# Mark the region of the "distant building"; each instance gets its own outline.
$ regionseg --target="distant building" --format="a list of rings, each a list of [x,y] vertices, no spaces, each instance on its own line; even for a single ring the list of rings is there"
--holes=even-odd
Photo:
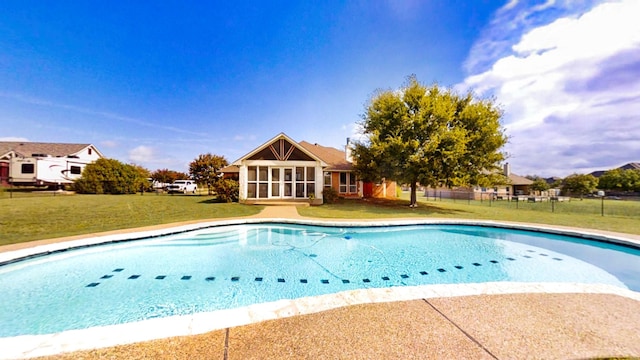
[[[624,170],[640,170],[640,162],[631,162],[617,168],[617,169]],[[600,170],[592,172],[589,174],[595,177],[598,178],[604,174],[604,173],[609,170]],[[612,170],[614,169],[609,169]]]

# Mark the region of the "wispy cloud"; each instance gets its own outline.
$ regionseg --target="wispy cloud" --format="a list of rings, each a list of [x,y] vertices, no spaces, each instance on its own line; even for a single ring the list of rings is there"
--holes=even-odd
[[[32,105],[61,109],[79,113],[127,123],[149,128],[166,130],[174,133],[192,135],[196,135],[200,137],[205,137],[209,135],[200,131],[194,131],[188,130],[178,127],[162,125],[160,122],[157,122],[130,117],[110,112],[100,111],[72,105],[56,103],[51,101],[22,95],[21,94],[3,93],[0,92],[0,97],[18,101]]]
[[[511,4],[499,10],[490,28],[474,47],[467,62],[470,73],[460,88],[471,88],[477,93],[494,95],[505,110],[504,122],[511,140],[507,150],[512,155],[514,167],[524,172],[563,176],[573,172],[588,172],[594,169],[604,169],[640,159],[640,79],[640,22],[636,20],[640,10],[640,1],[627,0],[594,5],[589,2],[547,2],[541,5]],[[507,25],[498,25],[497,19],[504,19],[508,13],[515,20]],[[509,29],[517,35],[496,35],[499,29]],[[593,6],[585,9],[585,4]]]

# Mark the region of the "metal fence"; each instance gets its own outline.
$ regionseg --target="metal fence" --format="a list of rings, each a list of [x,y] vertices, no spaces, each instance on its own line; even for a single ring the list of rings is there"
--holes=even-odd
[[[458,203],[479,206],[503,208],[517,210],[528,210],[555,213],[574,213],[624,217],[640,218],[640,199],[636,197],[606,196],[581,198],[561,196],[541,196],[507,195],[497,196],[492,193],[482,193],[463,191],[440,191],[431,189],[423,192],[421,200],[440,202]]]

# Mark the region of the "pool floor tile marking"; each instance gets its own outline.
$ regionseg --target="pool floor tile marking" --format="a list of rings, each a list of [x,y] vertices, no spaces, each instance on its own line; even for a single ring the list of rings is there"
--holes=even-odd
[[[482,264],[475,262],[477,263],[473,263],[474,266],[482,266]]]
[[[108,279],[114,276],[112,275],[105,275],[100,278],[101,279]]]
[[[160,280],[162,280],[166,278],[166,275],[159,275],[155,277],[155,279]]]
[[[401,278],[405,279],[409,278],[409,275],[405,274],[402,274],[401,276],[400,274]]]
[[[239,281],[240,278],[238,277],[232,277],[231,280],[232,282],[236,282]]]
[[[424,276],[424,275],[428,275],[428,272],[424,271],[420,271],[420,274]]]
[[[463,266],[457,265],[453,267],[457,268],[455,269],[463,269]]]
[[[554,257],[553,260],[559,261],[563,261],[561,260],[563,259],[559,258]]]
[[[123,268],[117,268],[112,271],[113,272],[121,272],[125,269]]]
[[[490,260],[491,263],[497,264],[499,262],[495,260]]]
[[[524,255],[523,257],[528,258],[532,258],[532,257],[528,255]]]
[[[538,255],[542,256],[546,256],[545,257],[549,255],[547,254],[542,253]]]
[[[364,279],[363,280],[364,283],[369,283],[371,280],[367,278],[366,278]]]
[[[132,276],[128,277],[128,279],[137,279],[142,275],[130,275]]]
[[[351,282],[350,281],[346,279],[343,279],[342,282],[343,284],[347,284]]]
[[[215,279],[215,277],[208,277],[204,279],[207,281],[214,281]]]
[[[308,283],[307,279],[300,279],[300,283],[304,283],[304,284]]]
[[[516,259],[509,257],[505,259],[512,261],[513,261]]]
[[[391,279],[387,276],[383,276],[382,279],[382,280],[387,281]]]
[[[442,272],[440,273],[445,272],[447,271],[443,268],[438,268],[437,271]]]
[[[283,278],[279,278],[276,280],[280,283],[284,283],[285,281],[285,279]]]
[[[91,283],[87,285],[85,286],[87,287],[95,287],[99,285],[100,283],[93,282],[95,283]]]
[[[260,282],[264,279],[261,277],[256,277],[255,280],[256,282]]]
[[[181,279],[182,280],[189,280],[193,277],[192,276],[184,275],[186,276],[182,276]]]
[[[323,279],[322,278],[321,283],[325,284],[329,284],[329,280],[325,279]]]

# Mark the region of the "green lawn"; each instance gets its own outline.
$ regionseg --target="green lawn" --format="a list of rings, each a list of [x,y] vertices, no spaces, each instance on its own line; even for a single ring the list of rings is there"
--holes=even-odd
[[[50,238],[161,224],[192,220],[246,216],[258,213],[263,208],[259,206],[246,206],[235,203],[231,204],[217,203],[210,196],[184,195],[157,195],[153,194],[137,195],[69,195],[41,196],[25,196],[10,198],[4,197],[0,198],[0,245]]]
[[[162,224],[184,221],[247,216],[255,214],[262,210],[261,206],[216,203],[211,196],[154,194],[136,195],[41,195],[40,196],[0,197],[0,245],[43,239]],[[344,200],[337,204],[297,208],[302,216],[322,218],[342,218],[365,219],[388,218],[451,218],[497,220],[572,226],[635,234],[640,234],[640,201],[605,201],[605,217],[600,214],[602,202],[595,200],[576,200],[566,203],[557,203],[551,213],[551,203],[518,203],[503,201],[494,202],[466,201],[443,201],[418,197],[420,207],[413,209],[409,207],[406,193],[398,200]]]
[[[609,208],[609,213],[605,212],[605,216],[601,216],[601,202],[597,200],[574,200],[570,202],[554,204],[554,212],[552,212],[550,203],[519,203],[504,201],[500,202],[453,200],[442,201],[418,197],[419,207],[414,209],[408,207],[408,194],[404,194],[399,200],[343,200],[336,204],[314,207],[298,208],[299,213],[304,216],[323,218],[347,218],[364,219],[387,218],[451,218],[497,220],[568,226],[596,229],[634,234],[640,234],[640,202],[635,201],[606,201],[605,210]]]

